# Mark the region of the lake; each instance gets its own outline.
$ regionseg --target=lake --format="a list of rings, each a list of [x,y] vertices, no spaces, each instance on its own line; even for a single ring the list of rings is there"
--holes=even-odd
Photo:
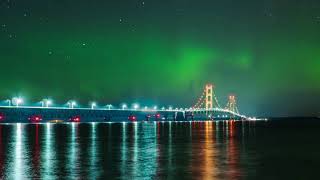
[[[212,121],[192,122],[150,122],[128,123],[73,123],[53,124],[49,123],[39,124],[0,124],[0,179],[97,179],[101,178],[116,179],[315,179],[319,177],[317,173],[320,161],[320,120],[304,120],[241,121],[217,122]]]

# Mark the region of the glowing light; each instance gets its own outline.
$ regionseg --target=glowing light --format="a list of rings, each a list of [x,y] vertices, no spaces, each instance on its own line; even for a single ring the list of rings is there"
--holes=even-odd
[[[127,107],[127,105],[125,104],[122,105],[122,110],[126,109]]]
[[[91,105],[91,109],[93,109],[98,105],[94,102],[92,102]]]
[[[21,105],[23,103],[23,99],[20,97],[14,97],[12,101],[16,106],[16,107],[20,107],[18,106]]]
[[[46,102],[46,106],[49,107],[49,105],[53,104],[52,103],[52,101],[51,100],[47,100]]]
[[[133,106],[136,111],[139,107],[139,103],[138,105],[137,103],[133,105]]]
[[[108,110],[112,110],[111,109],[113,106],[114,105],[108,104],[107,106]]]
[[[72,100],[67,103],[69,106],[69,108],[73,109],[77,104],[75,101]]]
[[[42,107],[47,107],[47,108],[52,104],[52,100],[48,99],[44,99],[40,102],[42,105]]]

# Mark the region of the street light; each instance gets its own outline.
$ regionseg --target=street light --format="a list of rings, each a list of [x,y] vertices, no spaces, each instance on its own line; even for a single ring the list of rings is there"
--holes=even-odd
[[[92,102],[91,105],[91,109],[93,109],[98,105],[94,102]]]
[[[112,110],[111,109],[113,106],[114,105],[108,104],[107,106],[108,110]]]
[[[122,110],[126,109],[127,107],[127,105],[125,104],[122,105]]]
[[[139,104],[134,104],[133,106],[136,111],[139,107]]]
[[[153,106],[155,107],[152,109],[157,110],[157,106]]]
[[[42,105],[42,107],[47,107],[48,108],[50,104],[51,106],[52,102],[52,101],[48,99],[44,99],[40,102]]]
[[[7,102],[9,107],[11,107],[12,102],[11,101],[9,98],[8,100],[5,101]]]
[[[46,101],[46,107],[48,108],[52,103],[52,101],[48,99]]]
[[[165,110],[165,107],[163,107],[160,109]]]
[[[18,106],[23,103],[23,99],[20,97],[14,97],[12,101],[15,103],[16,107],[20,107]]]
[[[172,106],[169,106],[169,111],[170,111],[174,108]]]
[[[70,101],[67,103],[69,106],[69,108],[73,109],[74,107],[74,105],[75,107],[77,103],[74,101]]]

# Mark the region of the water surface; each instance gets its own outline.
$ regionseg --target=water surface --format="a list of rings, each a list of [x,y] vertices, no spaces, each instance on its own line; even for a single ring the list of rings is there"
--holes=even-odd
[[[95,179],[99,178],[120,179],[250,179],[316,179],[320,160],[319,128],[320,122],[316,121],[302,121],[234,122],[159,122],[125,123],[95,123],[41,124],[18,124],[0,125],[0,179],[33,179],[37,178],[46,179],[57,179],[61,178],[74,179]]]

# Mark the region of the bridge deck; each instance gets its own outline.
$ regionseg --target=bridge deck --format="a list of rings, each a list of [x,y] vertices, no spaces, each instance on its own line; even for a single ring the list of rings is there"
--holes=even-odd
[[[178,120],[194,120],[223,119],[240,119],[241,117],[225,111],[219,111],[212,109],[211,111],[201,110],[145,110],[123,109],[100,109],[78,108],[70,109],[72,108],[56,108],[52,107],[48,108],[38,107],[0,107],[0,118],[1,122],[6,123],[15,123],[19,122],[24,123],[29,123],[33,117],[41,117],[41,122],[49,122],[53,121],[66,122],[70,121],[74,117],[78,117],[83,122],[118,122],[129,121],[129,117],[134,116],[136,121],[152,120],[165,120],[169,121]]]

